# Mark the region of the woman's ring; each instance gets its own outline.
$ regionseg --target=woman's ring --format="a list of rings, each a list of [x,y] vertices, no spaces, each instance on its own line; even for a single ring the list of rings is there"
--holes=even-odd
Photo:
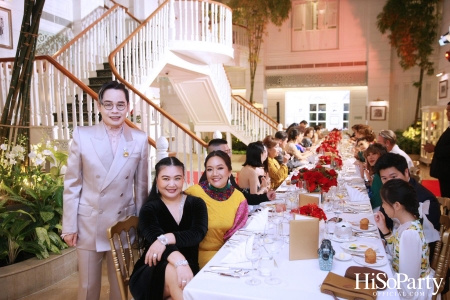
[[[156,258],[157,256],[156,252],[155,254],[154,252],[153,257]]]

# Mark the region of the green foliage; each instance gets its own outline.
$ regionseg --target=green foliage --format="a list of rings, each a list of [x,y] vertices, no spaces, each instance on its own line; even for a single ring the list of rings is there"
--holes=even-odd
[[[247,33],[249,52],[248,60],[250,65],[250,83],[251,91],[249,101],[253,104],[253,99],[254,83],[261,45],[263,41],[263,36],[267,34],[267,25],[271,22],[277,26],[281,26],[284,21],[288,19],[292,5],[291,0],[231,0],[227,3],[233,10],[233,23],[241,25],[247,28]]]
[[[432,75],[434,72],[433,62],[429,60],[433,52],[433,47],[436,43],[437,34],[437,30],[439,23],[439,0],[422,0],[418,1],[402,0],[387,0],[382,12],[377,17],[377,26],[381,33],[391,32],[388,36],[391,45],[396,49],[397,55],[400,59],[399,63],[403,70],[407,70],[415,66],[420,67],[420,76],[418,81],[412,84],[419,89],[416,106],[415,121],[419,120],[419,110],[421,99],[421,95],[423,78],[423,74]]]
[[[407,153],[410,154],[420,154],[421,138],[421,133],[420,126],[415,126],[413,125],[409,127],[404,131],[399,130],[395,132],[397,137],[397,143],[399,147]]]
[[[243,152],[244,155],[245,154],[247,149],[247,145],[246,145],[240,140],[234,136],[232,134],[232,153],[241,154],[243,154],[237,152]]]
[[[31,145],[31,151],[28,155],[30,161],[25,160],[25,139],[20,138],[18,144],[14,145],[0,144],[0,198],[4,203],[0,208],[1,213],[0,218],[4,227],[0,234],[0,240],[7,239],[7,243],[0,243],[0,258],[7,253],[8,257],[8,263],[12,263],[20,251],[28,252],[36,255],[40,259],[48,257],[50,252],[58,253],[67,246],[57,234],[61,228],[63,197],[63,183],[62,170],[67,162],[67,154],[58,150],[50,142]],[[24,210],[8,211],[8,207],[18,204],[22,205]],[[46,172],[42,166],[47,162],[51,162],[50,172]],[[19,214],[20,217],[11,217]]]

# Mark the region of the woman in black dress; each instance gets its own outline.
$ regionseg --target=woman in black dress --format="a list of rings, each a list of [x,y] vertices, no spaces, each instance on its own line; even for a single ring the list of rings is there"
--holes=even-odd
[[[137,261],[130,279],[129,285],[131,293],[136,300],[147,299],[183,299],[183,289],[199,270],[198,257],[198,246],[206,234],[208,226],[207,208],[204,201],[199,198],[183,194],[182,189],[184,181],[184,166],[176,157],[167,157],[158,162],[155,168],[156,172],[148,202],[140,209],[138,231],[146,253]]]

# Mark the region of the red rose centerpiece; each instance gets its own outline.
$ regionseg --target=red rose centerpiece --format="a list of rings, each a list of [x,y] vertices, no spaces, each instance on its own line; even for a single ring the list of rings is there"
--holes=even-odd
[[[311,169],[304,168],[300,170],[298,175],[299,179],[305,180],[307,184],[307,188],[308,192],[313,192],[317,189],[321,190],[324,192],[328,192],[331,186],[337,186],[337,175],[338,175],[336,171],[332,169],[328,169],[318,164],[315,168]]]
[[[326,214],[325,214],[323,210],[314,203],[311,203],[291,210],[291,213],[295,213],[297,214],[304,215],[317,218],[320,220],[327,220]]]

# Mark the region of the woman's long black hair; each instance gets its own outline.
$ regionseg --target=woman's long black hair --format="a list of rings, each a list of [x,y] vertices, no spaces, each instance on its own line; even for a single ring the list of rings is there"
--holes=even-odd
[[[400,204],[404,206],[405,210],[413,215],[417,218],[419,218],[419,214],[418,210],[419,208],[419,204],[416,192],[413,186],[407,182],[401,179],[393,179],[384,183],[380,191],[381,198],[389,205],[392,206],[395,202],[399,202]]]

